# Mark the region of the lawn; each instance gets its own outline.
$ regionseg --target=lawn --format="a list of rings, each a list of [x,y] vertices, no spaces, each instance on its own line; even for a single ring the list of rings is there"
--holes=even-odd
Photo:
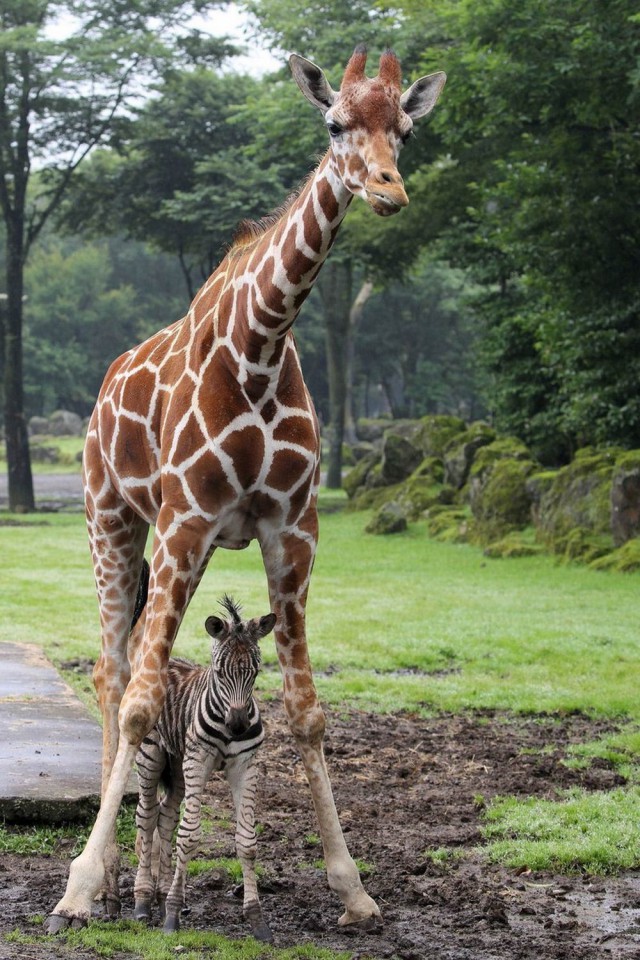
[[[363,709],[383,713],[406,711],[427,717],[440,713],[492,709],[511,714],[564,714],[578,712],[617,721],[618,731],[601,740],[572,747],[569,763],[586,765],[606,758],[628,779],[624,788],[588,794],[580,790],[556,799],[497,798],[483,812],[484,843],[474,854],[510,866],[527,865],[542,870],[584,869],[605,874],[639,866],[640,845],[638,775],[640,713],[637,627],[638,575],[593,572],[585,568],[559,565],[549,556],[504,560],[488,560],[478,548],[431,541],[421,523],[399,536],[375,537],[364,534],[367,515],[340,510],[342,495],[324,493],[320,543],[308,608],[309,644],[320,696],[331,710]],[[0,616],[2,639],[39,644],[56,664],[97,657],[98,616],[83,517],[71,514],[46,514],[17,518],[0,514]],[[217,607],[217,598],[227,591],[242,603],[246,615],[258,616],[268,611],[267,589],[257,546],[241,552],[218,551],[189,610],[174,652],[203,661],[208,657],[209,640],[202,623]],[[95,926],[70,935],[68,946],[136,953],[147,960],[171,956],[176,945],[152,930],[144,937],[128,923]],[[245,950],[194,933],[180,940],[190,956],[201,957],[212,949],[222,958],[322,956],[321,952]],[[264,641],[264,669],[258,682],[262,698],[269,697],[281,687],[272,637]],[[23,835],[0,829],[0,848],[22,854]],[[88,704],[94,701],[87,673],[66,672]],[[55,844],[55,836],[33,837],[37,849]],[[444,860],[460,851],[437,851]]]

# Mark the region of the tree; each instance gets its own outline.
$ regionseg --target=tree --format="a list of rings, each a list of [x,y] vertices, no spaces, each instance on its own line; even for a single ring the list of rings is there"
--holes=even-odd
[[[0,205],[6,236],[6,268],[7,304],[4,320],[5,363],[4,372],[4,417],[11,510],[25,511],[35,508],[23,392],[23,317],[24,271],[29,251],[52,214],[57,210],[76,170],[92,149],[110,134],[133,99],[139,98],[145,82],[174,49],[185,51],[201,45],[197,34],[182,28],[194,11],[206,7],[206,0],[14,0],[4,0],[0,14]],[[62,40],[55,39],[54,26],[61,21],[71,23],[71,34]],[[29,191],[32,169],[39,168],[37,188]]]
[[[491,375],[492,405],[497,426],[517,432],[548,460],[567,455],[574,445],[592,442],[640,443],[640,295],[639,272],[640,226],[636,212],[640,195],[640,140],[638,136],[638,56],[640,49],[640,19],[631,0],[573,0],[562,5],[550,0],[513,4],[500,0],[482,6],[462,0],[438,7],[441,38],[428,53],[429,62],[439,54],[451,78],[434,122],[455,163],[439,180],[460,185],[464,205],[453,203],[449,223],[441,229],[442,249],[453,262],[469,270],[484,289],[476,305],[486,327],[484,355]],[[409,17],[423,17],[414,0],[401,4]]]

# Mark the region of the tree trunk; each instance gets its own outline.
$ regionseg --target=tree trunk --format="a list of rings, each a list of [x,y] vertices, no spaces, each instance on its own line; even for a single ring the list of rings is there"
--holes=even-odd
[[[319,278],[319,285],[324,305],[329,392],[330,436],[326,483],[327,488],[338,489],[342,487],[342,447],[344,432],[347,386],[347,347],[351,300],[351,261],[334,259],[328,262]]]
[[[373,291],[373,282],[365,278],[350,310],[347,345],[346,389],[345,414],[345,438],[348,443],[353,444],[357,441],[353,391],[354,393],[354,349],[356,328],[361,319],[365,305]]]
[[[22,338],[24,260],[23,255],[22,230],[20,226],[13,236],[8,230],[7,243],[7,296],[4,328],[5,332],[4,371],[4,422],[8,471],[9,507],[13,512],[24,513],[35,510],[35,505],[27,426],[24,410],[23,393],[23,361]]]

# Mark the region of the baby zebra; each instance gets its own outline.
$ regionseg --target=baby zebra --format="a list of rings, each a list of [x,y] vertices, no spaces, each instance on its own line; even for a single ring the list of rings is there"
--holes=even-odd
[[[241,620],[239,607],[228,595],[220,602],[230,616],[230,620],[209,616],[204,624],[213,641],[210,666],[206,668],[176,657],[169,660],[167,693],[164,708],[154,728],[142,742],[137,757],[139,800],[136,817],[139,863],[134,890],[136,919],[150,920],[152,899],[156,894],[166,933],[177,931],[184,902],[187,866],[201,839],[201,803],[205,786],[213,770],[222,770],[231,788],[236,812],[236,851],[242,867],[244,886],[244,916],[249,920],[254,937],[271,942],[272,934],[262,916],[255,873],[256,839],[254,824],[257,771],[252,761],[264,737],[259,709],[253,696],[253,686],[260,667],[259,640],[271,631],[277,618],[272,614],[250,620]],[[172,878],[172,837],[179,818],[181,799],[186,801],[177,837],[176,868]],[[151,852],[158,854],[157,880],[154,884]],[[159,801],[158,788],[161,781],[165,788],[165,795]],[[154,833],[157,829],[156,850],[154,850]]]

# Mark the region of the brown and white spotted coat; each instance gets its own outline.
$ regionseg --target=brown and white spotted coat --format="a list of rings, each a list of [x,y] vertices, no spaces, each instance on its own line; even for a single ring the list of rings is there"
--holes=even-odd
[[[285,709],[308,776],[321,833],[329,883],[346,907],[340,923],[372,923],[380,913],[363,888],[341,831],[322,751],[325,721],[313,683],[305,633],[305,606],[318,535],[316,504],[319,475],[319,431],[311,399],[303,381],[291,327],[322,266],[354,194],[363,197],[378,215],[393,215],[409,202],[396,166],[399,149],[415,119],[431,111],[445,82],[444,73],[420,79],[402,94],[399,62],[390,51],[382,55],[377,78],[365,77],[366,50],[358,47],[348,64],[339,93],[333,91],[320,68],[296,54],[289,58],[293,74],[304,95],[324,114],[332,144],[319,166],[279,216],[255,228],[246,228],[192,302],[188,315],[114,361],[106,376],[87,434],[84,463],[87,520],[101,615],[102,651],[93,675],[104,719],[103,791],[100,811],[85,850],[72,864],[67,890],[47,923],[51,932],[88,920],[92,899],[103,888],[109,913],[119,910],[114,822],[137,748],[160,714],[165,693],[169,655],[183,615],[215,548],[241,549],[257,538],[261,549],[276,626],[276,644],[283,675]],[[148,605],[130,638],[129,629],[149,524],[155,526]]]

